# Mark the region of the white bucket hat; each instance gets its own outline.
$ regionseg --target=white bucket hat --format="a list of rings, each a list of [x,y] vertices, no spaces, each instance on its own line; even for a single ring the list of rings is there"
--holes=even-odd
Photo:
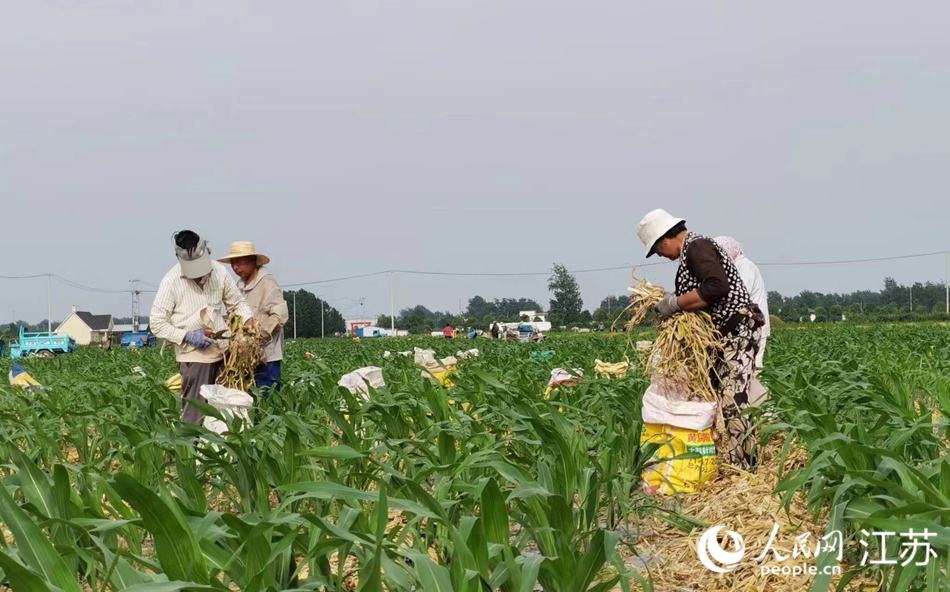
[[[684,219],[674,217],[662,209],[655,209],[645,215],[639,224],[637,229],[638,235],[641,241],[646,248],[645,257],[649,258],[653,253],[653,249],[658,239],[662,237],[665,233],[681,222],[685,222]]]
[[[175,245],[176,254],[184,276],[189,279],[197,279],[205,276],[211,273],[213,267],[209,249],[206,241],[198,237],[198,243],[196,247],[190,250],[179,247],[177,243]],[[191,231],[182,231],[176,234],[176,239],[179,234]]]

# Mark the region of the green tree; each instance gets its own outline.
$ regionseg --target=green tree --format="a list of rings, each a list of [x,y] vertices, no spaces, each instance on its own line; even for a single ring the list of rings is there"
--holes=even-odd
[[[482,319],[496,312],[497,308],[493,303],[489,302],[480,296],[476,295],[469,300],[466,312],[467,316]]]
[[[290,319],[284,329],[285,336],[292,339],[294,335],[294,321],[296,313],[296,337],[301,338],[318,338],[323,335],[329,336],[346,331],[345,321],[339,311],[306,290],[284,291],[284,298],[288,305]],[[323,315],[321,319],[321,307],[323,307]],[[296,294],[296,310],[294,309],[295,303]]]
[[[552,270],[552,275],[549,279],[548,288],[554,296],[550,301],[550,315],[561,323],[573,323],[578,321],[583,309],[583,301],[577,280],[563,265],[555,264]]]
[[[830,307],[831,314],[831,318],[832,322],[840,322],[842,319],[843,310],[841,304],[835,304]]]
[[[414,335],[424,335],[432,332],[437,320],[443,319],[447,317],[451,318],[451,313],[445,313],[433,312],[421,304],[409,309],[403,309],[397,318],[396,325],[398,329],[405,330]],[[443,321],[441,326],[445,326]]]
[[[825,310],[823,306],[819,306],[814,309],[815,322],[827,322],[827,316]]]

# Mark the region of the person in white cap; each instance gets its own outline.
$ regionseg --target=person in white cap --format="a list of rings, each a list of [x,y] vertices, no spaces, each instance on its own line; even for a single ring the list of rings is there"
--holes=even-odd
[[[174,235],[175,250],[178,262],[162,279],[149,316],[150,327],[155,337],[174,344],[181,380],[183,423],[200,424],[204,415],[187,401],[194,400],[206,401],[200,394],[201,386],[214,384],[223,370],[223,348],[211,336],[220,329],[226,329],[220,313],[223,304],[229,314],[236,314],[246,319],[246,325],[253,324],[253,312],[236,286],[234,281],[223,265],[211,259],[207,243],[191,230],[182,230]]]
[[[656,312],[662,318],[672,316],[678,312],[703,309],[711,316],[714,325],[723,337],[723,350],[716,353],[710,377],[718,394],[726,442],[718,442],[730,464],[741,469],[754,472],[757,464],[753,423],[742,412],[749,404],[749,391],[758,349],[760,326],[765,322],[752,306],[752,300],[731,258],[711,239],[687,230],[685,220],[674,217],[662,209],[650,211],[639,223],[638,235],[646,250],[646,258],[656,254],[679,262],[675,280],[675,294],[666,294],[656,306]]]
[[[767,340],[770,334],[770,326],[767,293],[762,276],[758,268],[744,253],[742,245],[732,237],[721,236],[714,239],[717,244],[724,250],[734,263],[749,293],[752,300],[762,312],[765,319],[765,323],[761,330],[758,353],[756,359],[755,375],[758,375],[763,366],[765,348]]]
[[[229,264],[239,279],[237,286],[253,311],[257,325],[265,340],[264,351],[267,362],[256,370],[254,383],[262,390],[262,394],[266,398],[270,390],[280,391],[281,365],[283,354],[284,333],[283,328],[289,319],[289,310],[279,283],[266,267],[270,260],[267,256],[256,252],[254,244],[246,241],[233,242],[229,255],[218,260]]]

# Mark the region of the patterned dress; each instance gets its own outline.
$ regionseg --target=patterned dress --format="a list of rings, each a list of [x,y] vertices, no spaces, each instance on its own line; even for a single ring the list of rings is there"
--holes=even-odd
[[[752,429],[752,420],[740,414],[748,407],[750,383],[754,372],[760,331],[751,308],[751,298],[733,262],[717,244],[704,236],[690,232],[684,241],[675,283],[676,296],[684,295],[703,285],[703,280],[691,271],[687,264],[687,254],[691,244],[698,239],[706,239],[715,247],[729,284],[728,295],[709,303],[706,310],[710,315],[717,330],[724,334],[724,348],[716,354],[711,371],[711,381],[718,394],[721,415],[724,425],[717,426],[718,444],[722,454],[731,466],[753,472],[757,469],[756,446],[756,435]]]

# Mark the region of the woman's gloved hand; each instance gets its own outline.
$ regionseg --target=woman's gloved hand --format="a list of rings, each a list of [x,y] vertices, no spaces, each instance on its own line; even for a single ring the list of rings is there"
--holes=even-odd
[[[677,297],[673,294],[667,292],[664,296],[654,307],[658,315],[663,319],[671,317],[672,315],[681,310],[677,301]]]
[[[187,333],[184,340],[191,345],[199,349],[204,349],[213,344],[213,342],[210,338],[206,336],[203,330],[192,330]]]

